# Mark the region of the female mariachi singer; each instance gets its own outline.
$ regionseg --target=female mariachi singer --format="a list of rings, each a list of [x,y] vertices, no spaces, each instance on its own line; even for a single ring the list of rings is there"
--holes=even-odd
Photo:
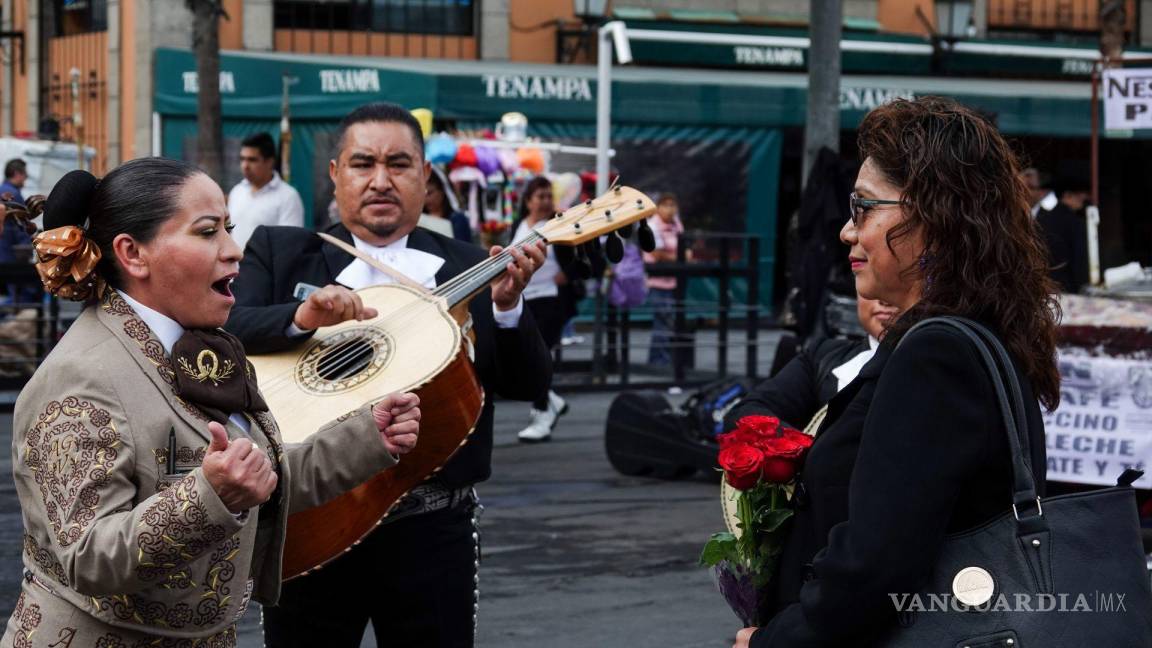
[[[44,287],[60,297],[91,301],[21,393],[14,412],[13,467],[25,527],[23,588],[0,646],[235,646],[235,625],[251,598],[270,605],[278,598],[286,519],[291,512],[320,504],[392,465],[416,444],[420,415],[415,394],[392,395],[327,426],[303,444],[284,448],[238,341],[220,330],[234,301],[229,288],[243,253],[233,240],[223,193],[208,176],[184,162],[149,157],[126,163],[99,181],[82,170],[65,175],[46,202],[45,230],[34,241]],[[338,303],[331,308],[360,310],[358,304]]]
[[[850,198],[850,215],[841,232],[860,296],[889,303],[901,309],[871,361],[834,397],[798,477],[795,513],[776,579],[776,614],[765,627],[743,629],[737,634],[736,648],[867,646],[897,629],[897,615],[889,593],[917,593],[928,582],[947,533],[969,529],[1012,509],[1010,455],[993,387],[975,348],[960,332],[934,326],[907,333],[915,323],[936,315],[958,315],[980,321],[997,336],[1010,355],[1023,392],[1033,475],[1042,490],[1046,460],[1040,404],[1051,409],[1059,403],[1059,375],[1055,360],[1057,310],[1043,246],[1030,213],[1029,198],[1011,148],[988,120],[951,100],[936,96],[894,101],[872,111],[861,124],[857,141],[864,161]]]

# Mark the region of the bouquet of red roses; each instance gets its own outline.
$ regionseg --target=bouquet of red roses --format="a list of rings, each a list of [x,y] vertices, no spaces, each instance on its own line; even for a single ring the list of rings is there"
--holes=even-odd
[[[748,626],[762,626],[761,612],[764,596],[773,577],[784,540],[785,522],[793,515],[789,503],[794,479],[801,459],[813,442],[811,437],[795,429],[782,426],[778,418],[766,416],[744,416],[737,423],[737,428],[718,437],[720,448],[718,461],[728,486],[735,490],[735,532],[715,533],[704,546],[700,563],[714,569],[720,591],[739,618]]]

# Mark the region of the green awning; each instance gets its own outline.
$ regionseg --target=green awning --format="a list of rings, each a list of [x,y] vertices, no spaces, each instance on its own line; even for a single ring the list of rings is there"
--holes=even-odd
[[[963,39],[953,42],[941,42],[937,49],[924,37],[870,31],[845,29],[841,42],[843,73],[1068,79],[1087,79],[1099,52],[1095,47],[1055,43],[1023,43],[1019,41]],[[715,43],[708,44],[636,40],[631,41],[633,58],[637,64],[738,69],[803,71],[807,69],[808,31],[803,28],[759,25],[747,22],[735,24],[698,23],[631,16],[623,19],[629,31],[709,34],[735,34],[753,37],[757,42],[739,45]],[[1128,56],[1150,56],[1152,51],[1131,50]]]
[[[292,119],[338,120],[359,104],[381,100],[433,110],[437,118],[495,121],[505,112],[518,111],[537,121],[595,122],[596,70],[589,66],[574,66],[225,52],[221,58],[224,118],[277,119],[281,111],[282,74],[299,79],[291,88]],[[797,73],[667,69],[624,66],[614,68],[613,122],[770,128],[802,125],[805,113],[807,77]],[[854,129],[867,111],[897,96],[947,95],[994,115],[1005,134],[1080,137],[1090,135],[1090,88],[1087,82],[1035,81],[1025,85],[1013,80],[907,76],[846,75],[842,79],[841,101],[843,128]],[[157,52],[155,110],[163,116],[194,116],[196,112],[195,61],[190,52],[162,49]]]

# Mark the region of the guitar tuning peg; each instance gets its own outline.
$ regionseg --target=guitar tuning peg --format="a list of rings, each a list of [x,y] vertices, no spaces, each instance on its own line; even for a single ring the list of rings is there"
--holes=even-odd
[[[616,230],[620,236],[626,239],[630,238],[632,231],[632,224],[628,224]]]
[[[638,236],[638,242],[641,249],[646,252],[652,252],[656,246],[654,234],[646,220],[639,221]]]
[[[608,261],[614,264],[618,263],[623,259],[624,251],[624,244],[623,240],[615,231],[608,235],[605,245],[605,255]]]

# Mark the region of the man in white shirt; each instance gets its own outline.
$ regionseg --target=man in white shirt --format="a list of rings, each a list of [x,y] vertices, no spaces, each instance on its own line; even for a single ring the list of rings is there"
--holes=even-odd
[[[541,397],[551,382],[551,355],[521,294],[545,258],[541,245],[528,245],[514,252],[504,274],[472,297],[468,307],[475,339],[473,364],[485,398],[479,420],[458,422],[473,429],[466,442],[428,479],[407,493],[370,534],[320,570],[286,581],[277,606],[264,609],[265,646],[269,648],[359,648],[369,619],[377,635],[376,645],[470,648],[480,601],[478,502],[473,486],[491,475],[494,397],[531,401]],[[326,231],[426,288],[444,287],[457,276],[487,265],[488,253],[475,246],[417,226],[426,195],[429,166],[419,123],[401,106],[379,103],[357,108],[341,122],[336,139],[338,149],[329,169],[340,220]],[[240,339],[249,353],[273,352],[309,344],[315,329],[345,321],[377,317],[354,290],[395,281],[390,275],[301,228],[259,227],[250,240],[233,291],[237,301],[226,328]],[[460,411],[452,398],[422,405],[448,412]],[[469,273],[477,282],[490,275],[482,271]],[[427,426],[424,431],[434,438],[437,431]]]
[[[261,132],[244,139],[241,146],[241,169],[244,179],[231,190],[228,197],[228,208],[235,228],[232,234],[238,245],[243,248],[256,228],[261,225],[304,226],[304,213],[302,201],[297,191],[290,185],[282,180],[275,168],[276,162],[276,146],[270,134]]]
[[[1042,172],[1035,168],[1030,167],[1021,172],[1021,176],[1029,190],[1032,204],[1031,213],[1034,218],[1042,211],[1050,211],[1058,204],[1058,199],[1055,193],[1051,188],[1051,179],[1049,174]]]

